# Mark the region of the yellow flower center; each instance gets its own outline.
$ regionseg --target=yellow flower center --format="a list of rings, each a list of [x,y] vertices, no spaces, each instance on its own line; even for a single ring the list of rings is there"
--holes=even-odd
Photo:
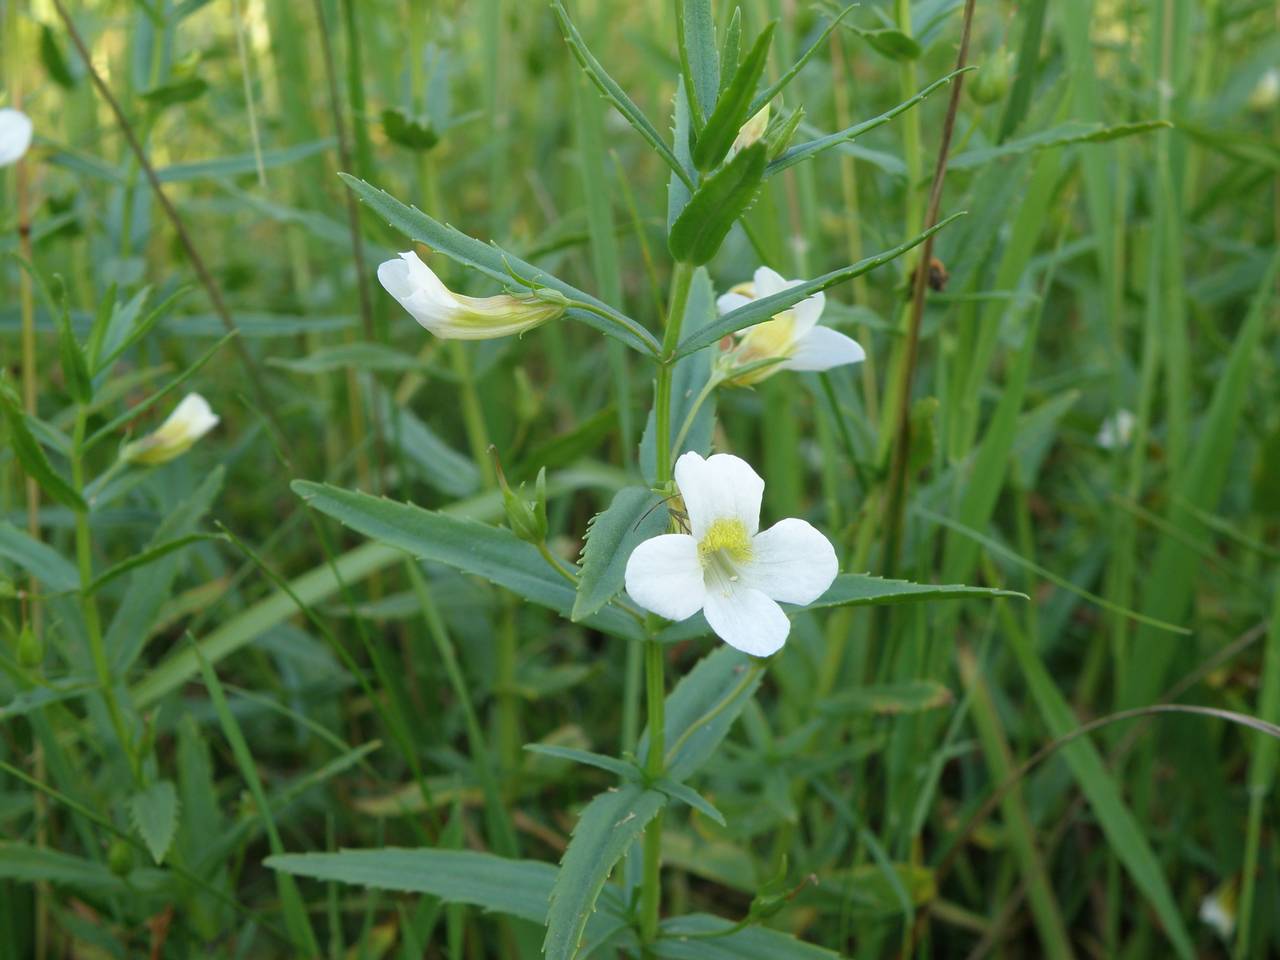
[[[740,564],[748,562],[751,557],[751,538],[744,524],[738,519],[721,518],[713,522],[704,535],[698,545],[699,558],[705,567],[719,559],[724,559]]]

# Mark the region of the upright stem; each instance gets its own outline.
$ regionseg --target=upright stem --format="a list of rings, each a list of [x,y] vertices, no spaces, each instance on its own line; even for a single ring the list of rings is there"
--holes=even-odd
[[[665,770],[665,691],[663,645],[654,639],[646,643],[645,658],[649,741],[645,772],[651,780],[662,776]],[[643,874],[641,892],[641,939],[647,944],[657,937],[661,900],[660,871],[663,816],[660,811],[646,828],[643,851]]]
[[[105,648],[95,596],[88,591],[93,579],[91,534],[87,510],[75,512],[75,541],[81,588],[81,605],[93,664],[110,720],[135,782],[142,785],[141,768],[116,697],[113,678]],[[83,407],[78,411],[73,438],[71,463],[73,484],[77,490],[84,490],[84,471],[81,453],[87,420],[87,410]]]
[[[677,261],[672,275],[667,324],[665,329],[659,366],[655,400],[656,454],[657,482],[661,485],[670,481],[672,468],[671,447],[671,401],[674,354],[679,342],[682,324],[687,305],[694,267],[689,264]]]

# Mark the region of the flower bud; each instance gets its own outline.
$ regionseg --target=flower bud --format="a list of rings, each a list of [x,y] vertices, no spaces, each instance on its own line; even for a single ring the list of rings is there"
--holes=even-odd
[[[38,668],[43,662],[44,656],[44,649],[42,639],[35,634],[29,624],[23,624],[17,642],[17,657],[21,666],[28,669]]]
[[[185,453],[193,444],[216,426],[220,420],[212,411],[208,403],[201,395],[192,393],[186,396],[159,428],[150,434],[125,446],[120,455],[124,461],[149,466],[163,464]]]
[[[408,311],[421,326],[440,338],[472,340],[491,339],[522,333],[563,314],[568,301],[557,291],[540,289],[535,296],[519,297],[505,294],[483,298],[477,298],[456,294],[449,290],[414,251],[400,253],[400,259],[383,262],[378,269],[378,278],[383,287]]]
[[[109,869],[115,875],[119,877],[127,876],[132,870],[134,863],[134,854],[132,846],[122,838],[117,838],[110,844],[107,857]]]
[[[523,483],[517,491],[513,491],[507,482],[499,464],[498,466],[498,479],[503,498],[504,507],[509,527],[518,539],[537,545],[545,542],[547,532],[545,467],[540,470],[535,483],[534,500],[525,500]]]
[[[1271,67],[1259,79],[1248,99],[1248,106],[1251,111],[1257,113],[1266,113],[1280,103],[1280,67]]]
[[[980,69],[969,85],[969,93],[973,100],[980,105],[989,105],[1000,101],[1009,90],[1013,73],[1013,56],[1011,51],[1001,50],[994,55],[991,60]]]
[[[768,127],[770,118],[770,106],[767,102],[761,109],[744,123],[740,128],[732,146],[732,151],[736,153],[750,146],[761,139]]]

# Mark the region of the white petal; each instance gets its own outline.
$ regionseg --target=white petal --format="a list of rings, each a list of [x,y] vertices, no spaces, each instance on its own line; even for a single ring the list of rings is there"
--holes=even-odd
[[[198,439],[219,423],[219,417],[215,415],[206,399],[198,393],[187,394],[167,419],[166,424],[180,424],[185,433]]]
[[[865,351],[858,343],[847,336],[828,327],[816,326],[799,339],[792,354],[783,364],[787,369],[802,371],[820,371],[847,364],[858,363],[865,359]]]
[[[708,592],[704,608],[706,618],[713,631],[729,645],[752,656],[766,657],[776,653],[784,644],[790,631],[790,621],[777,603],[758,590],[739,586],[730,593],[714,590]]]
[[[18,110],[8,108],[0,110],[0,166],[6,166],[16,163],[27,151],[31,143],[33,132],[32,122],[26,114]]]
[[[825,307],[825,294],[821,291],[795,305],[792,310],[796,319],[795,334],[798,339],[816,327]]]
[[[722,295],[717,299],[717,308],[720,315],[726,314],[751,302],[753,298],[747,296],[740,293],[730,292]]]
[[[833,546],[824,535],[804,520],[792,518],[783,520],[753,538],[751,560],[740,568],[743,585],[761,592],[776,601],[802,605],[812,603],[826,592],[838,573],[838,562]]]
[[[764,482],[748,463],[733,455],[717,454],[705,459],[691,450],[681,456],[675,466],[674,477],[685,505],[694,537],[700,540],[712,523],[719,519],[736,519],[741,521],[751,536],[759,529],[759,516],[764,486]]]
[[[794,285],[795,281],[788,281],[775,271],[767,266],[760,266],[754,274],[755,297],[762,298],[777,293],[790,286]]]
[[[635,548],[628,560],[625,572],[626,591],[638,605],[670,620],[677,621],[687,619],[702,608],[706,592],[696,542],[691,535],[669,534],[648,539]]]

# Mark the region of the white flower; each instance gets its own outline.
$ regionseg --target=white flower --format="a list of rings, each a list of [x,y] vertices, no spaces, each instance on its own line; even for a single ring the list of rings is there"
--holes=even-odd
[[[1271,67],[1260,78],[1251,92],[1248,101],[1249,110],[1259,113],[1264,113],[1280,103],[1280,67]]]
[[[1237,889],[1235,880],[1231,877],[1202,900],[1199,911],[1199,919],[1212,928],[1225,941],[1230,941],[1234,933],[1236,922]]]
[[[744,386],[756,383],[782,369],[801,371],[823,371],[837,366],[862,362],[866,353],[856,341],[830,328],[818,324],[825,305],[825,294],[819,292],[764,322],[745,329],[727,361],[738,368],[775,358],[780,361],[727,379],[729,382]],[[763,266],[755,271],[753,282],[739,284],[717,299],[718,310],[723,315],[756,299],[772,295],[799,284],[799,280],[786,280],[773,270]]]
[[[827,591],[839,570],[834,548],[824,535],[802,519],[786,519],[759,533],[759,518],[764,482],[743,459],[722,453],[705,459],[692,451],[682,455],[675,465],[675,480],[683,500],[691,534],[664,534],[641,543],[629,557],[624,577],[627,592],[641,607],[677,622],[702,611],[713,631],[729,645],[757,657],[768,657],[784,646],[791,624],[778,602],[800,605],[812,603]]]
[[[170,461],[185,452],[197,441],[219,423],[219,417],[213,413],[208,403],[200,394],[191,393],[184,398],[159,428],[150,434],[125,446],[121,452],[121,458],[127,461],[144,465],[157,465]]]
[[[477,298],[456,294],[449,290],[415,252],[403,252],[399,259],[383,262],[378,269],[378,278],[383,287],[428,331],[444,339],[490,339],[521,333],[561,314],[564,309],[563,305],[530,298],[526,299],[507,295]]]
[[[1133,432],[1136,425],[1136,417],[1130,410],[1121,409],[1104,421],[1094,441],[1103,449],[1114,450],[1128,446],[1132,439]]]
[[[21,111],[10,108],[0,109],[0,167],[13,165],[26,153],[31,143],[33,132],[33,126],[29,117]]]

